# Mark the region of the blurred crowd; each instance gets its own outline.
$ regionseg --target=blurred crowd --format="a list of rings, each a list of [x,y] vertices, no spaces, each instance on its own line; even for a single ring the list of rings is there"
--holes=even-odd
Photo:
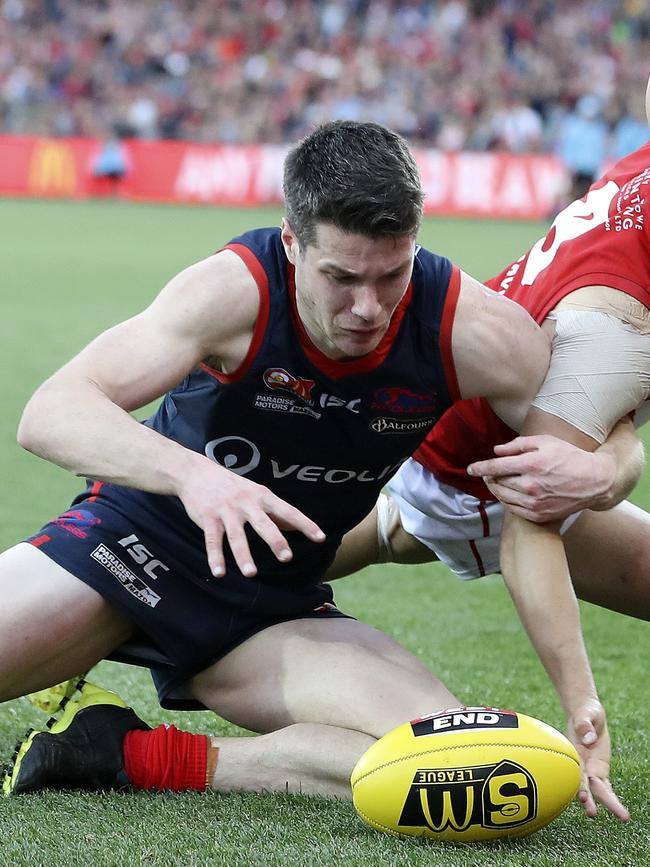
[[[182,139],[246,143],[293,141],[322,120],[336,117],[379,121],[403,133],[411,142],[446,149],[504,149],[514,152],[559,152],[578,173],[633,149],[648,138],[643,95],[650,68],[650,10],[646,0],[353,0],[0,0],[0,132]]]

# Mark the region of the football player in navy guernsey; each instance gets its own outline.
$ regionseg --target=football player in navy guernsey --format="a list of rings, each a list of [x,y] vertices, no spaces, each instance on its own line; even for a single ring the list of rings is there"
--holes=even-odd
[[[286,216],[281,227],[251,231],[175,277],[144,312],[104,332],[40,387],[27,405],[19,427],[19,441],[26,449],[90,481],[69,510],[0,557],[0,695],[4,701],[70,678],[107,657],[151,667],[163,707],[208,709],[262,736],[213,739],[162,726],[153,731],[115,696],[84,683],[48,732],[33,732],[23,741],[3,782],[5,795],[54,787],[297,791],[350,797],[350,770],[372,741],[403,722],[459,703],[426,666],[388,636],[336,610],[331,589],[322,579],[344,534],[371,510],[381,489],[455,399],[483,396],[504,422],[519,430],[549,363],[549,340],[522,307],[481,285],[445,259],[416,245],[423,195],[415,162],[401,137],[374,123],[333,122],[320,127],[291,151],[285,165]],[[564,639],[577,678],[593,681],[579,628]],[[165,394],[158,412],[142,425],[129,412]]]

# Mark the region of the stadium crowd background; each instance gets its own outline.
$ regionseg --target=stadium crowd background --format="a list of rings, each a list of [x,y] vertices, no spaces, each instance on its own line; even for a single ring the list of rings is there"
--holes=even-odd
[[[644,0],[394,0],[17,0],[0,0],[0,133],[67,136],[163,138],[240,143],[293,141],[321,121],[336,117],[379,121],[403,133],[411,142],[445,150],[499,150],[558,153],[576,175],[593,176],[604,162],[629,152],[649,137],[641,95],[650,70],[650,10]]]

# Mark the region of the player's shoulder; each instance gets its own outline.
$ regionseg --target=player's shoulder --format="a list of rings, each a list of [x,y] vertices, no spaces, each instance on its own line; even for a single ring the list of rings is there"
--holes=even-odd
[[[258,283],[248,264],[235,250],[225,247],[215,253],[185,268],[172,278],[159,294],[152,306],[154,314],[162,315],[166,321],[174,320],[178,329],[202,335],[201,342],[208,346],[217,348],[223,340],[252,332],[260,309],[260,292]]]
[[[208,304],[221,304],[226,296],[236,296],[240,293],[248,294],[255,291],[255,278],[245,261],[232,249],[226,247],[188,266],[178,273],[167,285],[163,291],[197,303],[201,300]]]
[[[538,385],[548,365],[550,349],[548,338],[525,310],[519,305],[500,294],[489,289],[469,275],[461,271],[460,288],[452,335],[452,350],[462,397],[495,396],[507,399],[511,395],[518,396],[524,383]],[[529,403],[537,389],[525,388],[526,393],[530,392]]]
[[[234,237],[215,252],[185,269],[175,279],[199,286],[206,280],[211,284],[212,279],[224,284],[224,290],[231,286],[233,293],[256,285],[260,278],[260,268],[266,270],[270,261],[286,265],[286,257],[281,239],[279,227],[253,229]]]
[[[468,353],[481,364],[493,362],[498,364],[507,362],[515,346],[519,352],[524,342],[530,341],[531,352],[537,345],[541,347],[548,342],[542,335],[539,328],[524,308],[503,295],[494,291],[461,270],[460,274],[458,298],[454,320],[453,339],[455,350]]]
[[[449,281],[453,269],[453,265],[449,259],[434,252],[426,248],[419,244],[416,244],[414,262],[414,276],[429,281],[433,280],[440,281]]]
[[[255,262],[271,275],[277,270],[281,272],[286,268],[287,260],[282,239],[280,227],[264,227],[250,230],[235,237],[226,244],[224,248],[235,252],[255,271]]]
[[[495,291],[465,272],[460,271],[459,288],[459,312],[467,317],[468,323],[480,328],[494,329],[507,331],[513,322],[532,322],[530,315],[520,305],[513,302],[502,293]]]
[[[458,269],[452,264],[450,260],[427,249],[418,244],[416,246],[411,280],[412,292],[410,307],[412,313],[418,312],[424,322],[437,321],[443,316],[445,309],[454,309],[458,288]]]

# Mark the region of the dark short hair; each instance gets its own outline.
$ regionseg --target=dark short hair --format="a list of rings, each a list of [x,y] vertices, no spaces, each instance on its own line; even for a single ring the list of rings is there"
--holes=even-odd
[[[333,121],[320,126],[291,150],[286,158],[284,172],[284,190],[287,218],[302,248],[316,241],[316,223],[329,223],[342,230],[372,237],[416,235],[422,218],[423,193],[418,168],[408,146],[402,137],[379,124],[348,121]]]

